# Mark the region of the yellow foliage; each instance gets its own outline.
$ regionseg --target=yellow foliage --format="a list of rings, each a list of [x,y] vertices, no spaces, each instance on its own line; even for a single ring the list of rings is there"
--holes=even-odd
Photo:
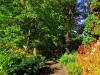
[[[76,60],[77,58],[77,63],[81,65],[82,66],[82,70],[83,70],[81,74],[79,75],[100,75],[100,44],[97,44],[97,42],[93,43],[91,43],[91,44],[84,47],[86,48],[82,49],[86,52],[84,54],[77,52],[77,57]],[[80,50],[77,51],[81,51],[81,47]],[[85,49],[87,50],[84,50]]]
[[[24,4],[24,0],[20,0],[20,3],[23,4]]]
[[[0,66],[0,70],[4,69],[2,68],[4,67]]]
[[[18,49],[14,51],[21,54],[26,54],[27,52],[25,50],[21,49]]]
[[[18,49],[16,50],[15,51],[15,52],[21,54],[21,55],[25,55],[27,57],[31,57],[33,55],[31,54],[26,51],[22,49]]]

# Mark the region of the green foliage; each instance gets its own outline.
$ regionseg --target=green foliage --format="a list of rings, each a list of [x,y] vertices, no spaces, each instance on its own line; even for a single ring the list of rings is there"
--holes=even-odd
[[[93,37],[91,36],[83,36],[83,41],[81,42],[85,45],[88,44],[93,41],[94,41]]]
[[[51,52],[56,52],[52,50],[58,50],[54,48],[57,47],[59,47],[62,43],[64,39],[64,34],[68,33],[71,34],[71,29],[73,25],[75,25],[74,19],[75,9],[75,5],[76,1],[70,0],[33,0],[35,1],[29,0],[0,0],[0,74],[3,75],[28,75],[35,74],[38,70],[38,69],[42,67],[44,63],[44,57],[40,57],[32,55],[31,57],[26,57],[24,54],[16,53],[14,50],[18,48],[27,47],[27,49],[32,50],[35,48],[41,52],[47,54],[50,52],[53,54],[55,54]],[[74,53],[69,55],[66,54],[60,59],[61,65],[68,65],[65,63],[75,62],[75,55]],[[56,61],[55,57],[50,60],[55,61]],[[10,52],[8,51],[11,50]],[[32,52],[31,50],[30,52]]]
[[[67,69],[68,67],[68,71],[66,75],[78,75],[82,72],[82,68],[80,66],[76,66],[76,63],[74,62],[69,62],[66,66]]]
[[[13,26],[6,26],[6,28],[5,29],[1,29],[0,43],[3,44],[5,44],[6,49],[12,46],[12,48],[15,47],[19,47],[23,45],[23,43],[26,43],[24,42],[25,38],[24,36],[21,36],[23,32],[20,32],[20,26],[19,25],[15,25]]]
[[[63,54],[59,61],[60,63],[60,65],[65,66],[70,62],[75,62],[75,58],[76,54],[77,53],[73,52],[70,54],[66,54],[65,52],[64,56]]]
[[[57,60],[56,58],[49,58],[45,60],[49,61],[47,60],[54,62],[58,61]]]
[[[76,56],[76,52],[74,51],[70,54],[65,54],[61,57],[59,62],[60,64],[61,65],[66,67],[67,69],[67,75],[80,75],[78,74],[82,71],[81,67],[76,65],[76,61],[75,60]]]
[[[68,32],[71,33],[71,27],[75,24],[73,14],[75,11],[74,12],[75,1],[71,0],[60,0],[62,1],[56,0],[39,0],[35,1],[27,0],[12,0],[6,1],[2,0],[4,1],[0,1],[1,6],[0,7],[0,39],[0,43],[5,44],[7,44],[6,48],[9,47],[18,47],[27,46],[28,49],[36,47],[41,44],[42,50],[42,51],[47,50],[52,50],[49,48],[54,46],[56,47],[61,45],[59,44],[63,42],[62,41],[64,34]],[[34,41],[36,40],[40,41],[37,43]],[[69,15],[69,12],[73,12],[71,13]],[[68,21],[71,20],[71,22]],[[38,50],[40,50],[39,47]],[[9,6],[10,4],[10,8]]]
[[[0,74],[3,75],[16,75],[14,74],[21,75],[26,75],[24,74],[28,75],[32,74],[35,75],[40,68],[43,67],[44,63],[44,57],[41,57],[32,55],[31,57],[27,57],[24,55],[17,53],[13,52],[9,52],[5,50],[1,51],[0,52]]]
[[[99,27],[100,29],[100,25],[99,18],[95,18],[97,17],[93,14],[91,14],[86,18],[84,23],[85,27],[84,31],[85,31],[87,35],[92,34],[90,35],[95,35],[100,34]]]
[[[26,58],[25,56],[17,54],[18,53],[13,53],[16,48],[28,47],[27,48],[28,50],[33,50],[33,48],[35,48],[41,52],[49,52],[53,51],[55,47],[59,47],[62,42],[64,34],[68,33],[67,32],[71,33],[71,27],[75,24],[74,19],[74,15],[73,17],[75,10],[74,12],[75,1],[71,0],[33,0],[35,1],[29,0],[11,0],[7,1],[3,0],[0,0],[0,51],[1,49],[0,57],[0,68],[3,70],[0,70],[1,74],[11,74],[11,75],[17,72],[18,74],[19,75],[21,73],[27,73],[34,72],[44,64],[42,64],[44,59],[45,58],[39,57],[34,57]],[[9,52],[9,50],[12,50],[12,52]],[[29,51],[31,52],[33,51]],[[45,53],[47,54],[49,53]],[[55,60],[54,58],[53,60]],[[21,71],[23,72],[20,72]]]
[[[92,39],[92,41],[94,41],[93,37],[94,39],[94,35],[99,35],[100,33],[100,29],[99,31],[100,27],[100,1],[98,0],[93,0],[90,6],[91,11],[92,10],[91,14],[89,14],[87,18],[85,20],[84,24],[85,26],[84,31],[86,34],[85,38],[84,36],[83,39],[83,44],[90,43]]]

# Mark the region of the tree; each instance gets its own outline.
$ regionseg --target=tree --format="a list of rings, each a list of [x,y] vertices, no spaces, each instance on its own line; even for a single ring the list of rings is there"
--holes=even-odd
[[[98,0],[93,0],[90,6],[91,11],[92,11],[90,15],[88,15],[88,16],[85,20],[84,26],[85,25],[84,31],[86,34],[87,35],[83,37],[86,37],[83,39],[84,43],[87,42],[93,41],[94,36],[95,38],[99,36],[100,32],[99,28],[100,30],[100,20],[99,22],[100,16],[99,17],[100,13],[99,15],[100,11],[99,8],[100,10],[100,1]],[[98,40],[97,38],[96,40]]]
[[[8,1],[2,0],[0,3],[2,3],[0,7],[0,14],[1,29],[0,34],[3,36],[0,36],[0,40],[2,45],[4,44],[8,46],[5,47],[9,47],[8,49],[13,47],[14,48],[20,48],[24,47],[26,51],[27,50],[30,50],[28,49],[38,48],[38,50],[44,53],[45,52],[50,52],[51,49],[53,51],[55,47],[60,46],[63,42],[64,38],[64,34],[68,33],[71,34],[71,30],[73,25],[75,24],[74,20],[75,6],[76,1],[70,0],[60,0],[62,1],[56,0],[47,0],[49,1],[41,0],[34,1],[28,0],[13,0],[15,1],[10,0]]]
[[[77,30],[78,34],[82,34],[83,33],[84,25],[84,21],[91,12],[90,7],[90,3],[91,5],[92,0],[82,0],[78,2],[77,1],[76,10],[77,15],[75,19],[76,21],[76,26],[73,28]],[[76,27],[77,25],[77,29]]]

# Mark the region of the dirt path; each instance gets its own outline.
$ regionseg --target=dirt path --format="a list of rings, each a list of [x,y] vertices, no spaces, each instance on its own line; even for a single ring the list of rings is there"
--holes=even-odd
[[[38,75],[66,75],[66,71],[67,72],[65,68],[61,67],[58,63],[59,62],[55,62],[47,61],[45,64],[45,65],[40,71]]]

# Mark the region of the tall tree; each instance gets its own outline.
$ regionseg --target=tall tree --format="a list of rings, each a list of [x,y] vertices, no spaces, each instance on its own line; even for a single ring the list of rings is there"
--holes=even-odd
[[[74,29],[76,29],[78,31],[78,34],[82,34],[83,33],[84,25],[84,21],[91,12],[90,7],[90,3],[91,5],[92,0],[82,0],[78,1],[78,0],[77,1],[76,11],[77,15],[75,19],[76,21],[76,25]],[[76,28],[76,27],[77,27],[78,28]]]
[[[93,41],[93,37],[95,37],[95,38],[99,36],[100,32],[99,28],[100,30],[100,20],[99,22],[100,16],[100,0],[93,0],[90,6],[91,12],[90,16],[89,14],[88,16],[85,20],[85,24],[84,22],[85,26],[84,32],[86,33],[86,36],[83,37],[85,37],[83,41],[86,42],[84,41],[90,42],[88,41]],[[92,38],[92,39],[91,40],[91,38]],[[96,40],[97,40],[97,39],[96,38]]]
[[[38,50],[42,49],[42,51],[46,49],[47,49],[46,51],[52,50],[54,47],[59,46],[62,44],[62,40],[64,39],[64,34],[69,33],[71,33],[71,29],[74,24],[75,24],[74,20],[75,6],[76,1],[70,0],[60,0],[62,1],[56,0],[47,0],[49,1],[43,0],[32,1],[30,0],[13,0],[15,1],[10,0],[8,1],[2,0],[0,3],[2,3],[0,7],[0,26],[0,34],[1,34],[0,38],[0,42],[3,44],[7,45],[7,47],[15,47],[13,48],[20,47],[24,47],[25,49],[25,50],[34,48],[38,47]]]

